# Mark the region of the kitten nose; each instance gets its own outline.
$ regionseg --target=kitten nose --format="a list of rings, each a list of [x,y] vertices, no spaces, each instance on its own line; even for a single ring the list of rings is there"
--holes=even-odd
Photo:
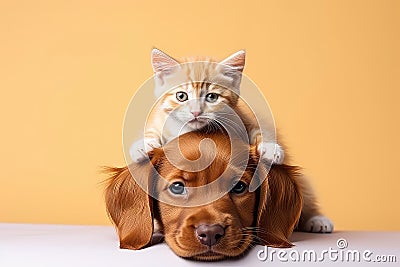
[[[191,111],[191,113],[192,113],[194,117],[199,117],[197,116],[201,115],[202,112],[200,111]]]
[[[224,236],[225,232],[224,228],[221,225],[217,224],[209,225],[203,224],[196,228],[195,233],[197,238],[201,243],[210,247],[214,245],[219,242],[222,237]]]

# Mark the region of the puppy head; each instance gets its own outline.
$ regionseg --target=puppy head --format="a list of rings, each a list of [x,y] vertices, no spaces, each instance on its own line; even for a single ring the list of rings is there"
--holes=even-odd
[[[161,222],[166,241],[175,253],[182,257],[200,260],[215,260],[242,255],[253,242],[278,247],[288,247],[292,244],[287,240],[300,216],[301,206],[301,197],[296,181],[296,171],[293,167],[281,165],[273,166],[269,173],[262,166],[254,173],[259,159],[256,148],[235,141],[235,148],[249,153],[245,171],[238,171],[236,164],[230,164],[231,152],[229,138],[221,133],[207,134],[207,138],[213,139],[215,150],[199,150],[201,141],[205,138],[203,134],[192,132],[179,137],[179,146],[167,144],[163,149],[156,149],[149,164],[153,164],[157,173],[153,173],[143,165],[135,168],[138,172],[148,171],[150,176],[148,187],[155,191],[157,201],[146,194],[129,175],[129,171],[115,172],[106,190],[107,209],[118,230],[122,248],[139,249],[149,244],[153,230],[152,220],[154,216]],[[178,161],[178,166],[170,160],[174,152],[179,152],[179,148],[185,159],[200,165],[199,158],[206,160],[213,159],[207,168],[191,171]],[[247,189],[252,179],[259,179],[267,176],[257,191],[251,192]],[[193,203],[204,203],[201,205],[190,205]]]
[[[184,166],[191,163],[179,162],[177,167],[166,159],[165,152],[169,151],[172,156],[174,152],[179,152],[175,146],[166,146],[164,150],[154,151],[158,159],[157,167],[159,174],[168,182],[163,184],[159,182],[157,187],[158,199],[163,199],[158,204],[161,220],[164,227],[165,239],[174,252],[180,256],[200,260],[214,260],[241,255],[249,246],[253,240],[252,232],[256,206],[257,192],[249,192],[248,187],[253,175],[254,159],[250,158],[244,172],[234,164],[229,163],[231,155],[230,140],[223,135],[207,135],[215,144],[215,150],[204,149],[202,154],[199,148],[204,136],[200,134],[183,135],[179,140],[180,150],[184,158],[193,161],[202,158],[205,162],[210,158],[215,158],[208,167],[202,170],[193,172],[189,171],[190,166]],[[241,151],[249,151],[249,147],[238,143],[238,147],[243,146]],[[195,163],[201,165],[202,161],[198,162]],[[200,202],[203,205],[195,205]]]

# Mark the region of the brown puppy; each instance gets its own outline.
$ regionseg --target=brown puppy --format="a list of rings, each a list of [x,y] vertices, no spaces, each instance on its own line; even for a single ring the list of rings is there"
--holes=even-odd
[[[262,167],[255,173],[259,157],[256,147],[250,147],[240,141],[234,142],[235,148],[248,153],[247,162],[244,172],[240,172],[236,163],[229,163],[231,156],[231,148],[229,138],[223,133],[209,133],[205,136],[215,142],[215,150],[207,149],[200,152],[199,146],[205,135],[198,132],[190,132],[179,137],[179,148],[186,159],[193,162],[200,159],[213,161],[206,169],[192,172],[181,166],[177,168],[169,160],[171,154],[179,152],[178,146],[172,142],[168,144],[162,149],[155,149],[150,162],[112,169],[112,176],[106,189],[106,203],[108,212],[118,231],[121,248],[139,249],[151,244],[153,234],[157,232],[164,234],[166,242],[176,254],[182,257],[200,260],[215,260],[242,255],[254,243],[279,247],[290,247],[291,243],[288,239],[299,219],[302,207],[302,198],[297,179],[298,175],[296,167],[285,165],[273,165],[268,174]],[[255,192],[250,192],[248,188],[252,179],[264,178],[266,174],[267,177]],[[131,173],[143,184],[154,193],[152,198],[145,192],[132,177]],[[204,190],[200,189],[209,183],[214,183]],[[143,177],[143,173],[147,174],[144,179],[135,176]],[[201,205],[194,205],[194,203],[206,203]],[[159,223],[160,229],[155,229]]]

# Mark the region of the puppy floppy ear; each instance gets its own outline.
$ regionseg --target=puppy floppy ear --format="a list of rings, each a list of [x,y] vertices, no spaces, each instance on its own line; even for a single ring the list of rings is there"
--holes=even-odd
[[[150,243],[153,232],[153,200],[137,183],[132,176],[130,169],[134,175],[142,173],[141,177],[146,177],[147,181],[141,181],[140,183],[150,188],[149,183],[153,175],[153,170],[152,163],[149,161],[138,164],[134,164],[121,168],[108,168],[108,171],[111,175],[107,186],[105,192],[106,207],[109,215],[117,229],[120,242],[120,248],[133,249],[141,249]]]
[[[286,165],[272,165],[267,177],[259,187],[259,195],[258,214],[256,223],[258,228],[257,236],[258,236],[261,244],[276,247],[291,247],[292,245],[288,239],[297,224],[301,213],[302,203],[302,195],[296,179],[299,175],[297,167]],[[261,166],[260,175],[266,175],[266,168]],[[261,165],[266,164],[262,162]]]

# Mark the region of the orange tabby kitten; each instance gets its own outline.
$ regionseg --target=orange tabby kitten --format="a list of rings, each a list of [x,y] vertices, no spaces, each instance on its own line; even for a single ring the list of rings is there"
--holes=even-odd
[[[246,136],[251,144],[257,144],[259,152],[263,158],[272,161],[276,164],[281,164],[284,160],[284,152],[281,146],[276,143],[273,137],[274,133],[261,133],[257,120],[250,109],[239,96],[242,72],[245,64],[245,50],[238,51],[217,64],[209,59],[195,60],[197,64],[189,64],[181,63],[157,49],[152,49],[152,63],[155,76],[155,94],[159,99],[148,118],[144,138],[134,143],[129,151],[134,162],[139,162],[145,159],[148,152],[155,147],[161,147],[167,142],[184,133],[209,127],[219,127],[218,123],[223,126],[228,123],[235,124],[231,117],[227,119],[227,107],[237,114],[246,129]],[[185,82],[176,86],[173,82],[178,68],[180,73],[184,73],[185,77],[180,79]],[[218,80],[218,84],[209,82],[211,80]]]
[[[139,162],[147,158],[147,153],[155,147],[161,147],[170,140],[184,133],[209,127],[222,127],[228,124],[235,129],[240,125],[229,117],[226,107],[231,108],[230,112],[236,113],[244,125],[249,142],[256,145],[260,154],[263,158],[271,161],[276,164],[282,164],[284,160],[284,152],[281,146],[276,143],[274,134],[262,132],[252,111],[239,96],[242,72],[245,64],[245,53],[242,49],[217,64],[209,59],[194,60],[198,64],[187,64],[176,60],[157,49],[152,49],[152,63],[155,75],[155,94],[158,100],[148,117],[144,138],[135,142],[130,149],[130,154],[134,162]],[[301,175],[299,182],[303,196],[303,205],[302,214],[297,228],[302,231],[312,232],[329,233],[333,231],[333,224],[330,219],[320,213],[312,188],[305,177]],[[185,75],[177,87],[175,81],[177,69]],[[218,83],[208,82],[216,79]],[[192,59],[185,62],[193,62]]]

